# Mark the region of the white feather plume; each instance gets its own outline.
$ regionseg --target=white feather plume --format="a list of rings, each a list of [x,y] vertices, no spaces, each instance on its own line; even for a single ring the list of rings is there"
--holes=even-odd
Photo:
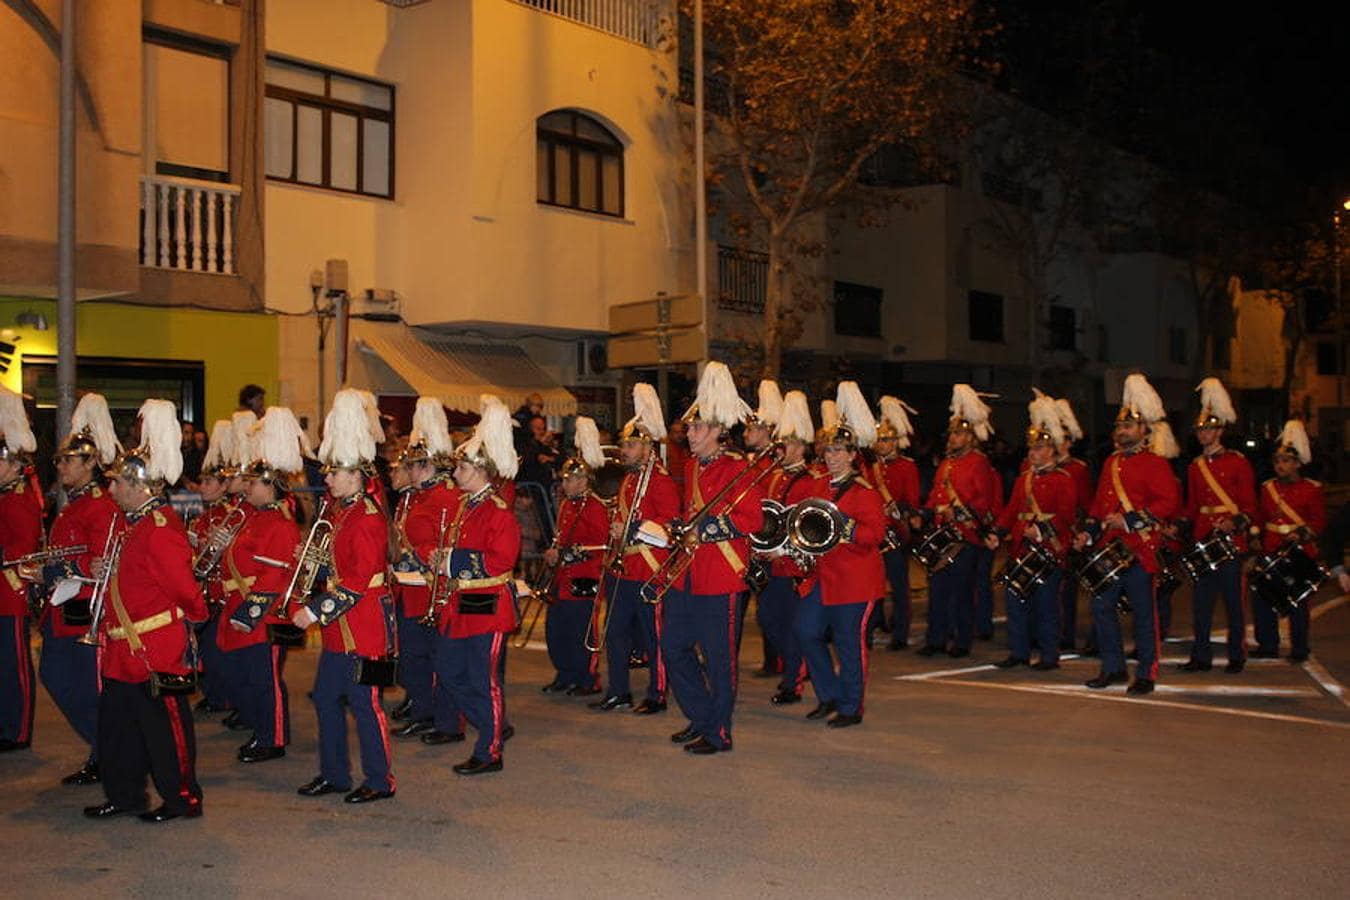
[[[959,383],[954,385],[950,410],[953,417],[969,422],[977,438],[981,441],[987,440],[993,432],[989,423],[990,407],[981,400],[981,395],[968,384]]]
[[[326,464],[347,468],[356,468],[372,460],[376,451],[376,443],[362,392],[354,389],[338,390],[325,420],[322,440],[319,450],[319,459]]]
[[[853,431],[858,446],[864,448],[870,447],[875,443],[877,434],[877,424],[869,405],[855,381],[841,381],[837,389],[837,397],[836,401],[841,420]]]
[[[831,399],[825,399],[820,402],[821,426],[822,429],[833,429],[839,422],[839,413],[837,405],[835,401]]]
[[[384,443],[386,438],[383,429],[377,400],[371,391],[358,389],[367,418],[370,432],[373,439],[376,444]]]
[[[253,431],[257,424],[257,415],[251,411],[246,410],[233,413],[232,417],[233,441],[232,445],[233,456],[230,461],[239,466],[246,466],[258,457],[254,445],[254,438]]]
[[[232,422],[228,420],[217,420],[213,425],[208,447],[203,459],[202,467],[207,470],[229,465],[234,461],[236,454],[234,443],[234,433]]]
[[[783,405],[776,432],[776,437],[781,440],[796,439],[809,444],[813,441],[815,432],[807,399],[804,393],[794,389],[785,395]]]
[[[635,425],[643,430],[654,441],[664,440],[667,434],[667,430],[659,396],[653,386],[647,383],[639,382],[634,385],[633,396],[635,415],[626,426]]]
[[[502,401],[494,395],[486,394],[482,399],[481,417],[470,443],[477,441],[483,452],[493,464],[499,476],[505,479],[514,479],[518,469],[518,460],[514,446],[510,412]]]
[[[1169,423],[1165,420],[1159,420],[1150,424],[1149,449],[1156,455],[1169,459],[1176,458],[1180,453],[1180,449]]]
[[[1065,397],[1054,400],[1062,427],[1068,436],[1074,441],[1081,440],[1084,434],[1070,403]]]
[[[176,407],[171,401],[160,399],[146,399],[138,413],[141,423],[141,439],[139,447],[146,459],[146,475],[153,480],[161,480],[168,485],[177,482],[182,473],[183,461],[181,449],[182,437],[181,426],[176,415]]]
[[[88,431],[97,449],[101,465],[110,465],[122,448],[117,436],[105,396],[91,392],[82,396],[71,418],[71,434],[78,434],[83,431]]]
[[[304,434],[293,412],[288,407],[268,407],[259,427],[257,444],[258,456],[270,467],[284,473],[291,474],[300,472],[303,467],[302,445]]]
[[[751,411],[750,407],[742,400],[737,391],[732,374],[724,363],[713,361],[706,364],[700,380],[695,403],[690,412],[696,409],[699,419],[706,422],[718,424],[727,430],[743,421]]]
[[[13,450],[30,453],[36,451],[36,440],[27,417],[22,396],[0,385],[0,434],[7,446]]]
[[[1230,397],[1222,382],[1217,378],[1209,377],[1202,380],[1196,389],[1201,395],[1202,415],[1209,414],[1217,418],[1225,424],[1232,424],[1238,419]]]
[[[1301,463],[1306,464],[1310,462],[1312,457],[1309,437],[1302,421],[1295,419],[1290,419],[1286,423],[1282,431],[1279,443],[1281,447],[1293,447]]]
[[[881,420],[890,424],[896,432],[897,447],[906,448],[910,446],[914,430],[908,415],[918,413],[898,398],[891,395],[881,396],[879,403]]]
[[[592,418],[584,416],[578,416],[575,423],[574,442],[576,448],[583,461],[593,470],[599,470],[605,463],[605,457],[601,447],[599,431],[596,423]]]
[[[1125,378],[1122,395],[1122,406],[1136,411],[1147,423],[1151,424],[1165,418],[1165,407],[1159,395],[1143,375],[1139,373],[1132,373]]]
[[[1044,431],[1050,435],[1053,444],[1058,445],[1063,442],[1065,435],[1064,428],[1054,399],[1033,388],[1035,396],[1028,406],[1030,424],[1033,428]]]
[[[442,402],[436,397],[423,396],[418,398],[413,417],[409,440],[412,445],[423,441],[432,456],[447,456],[454,450],[448,427],[448,421]]]
[[[758,389],[758,406],[754,416],[762,423],[768,426],[773,426],[777,425],[782,414],[784,399],[776,380],[764,379],[759,382]]]

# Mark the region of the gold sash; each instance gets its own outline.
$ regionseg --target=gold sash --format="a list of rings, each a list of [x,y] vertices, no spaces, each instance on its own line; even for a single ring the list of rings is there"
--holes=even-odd
[[[715,543],[735,574],[739,574],[745,570],[746,565],[737,555],[730,545],[726,540]],[[692,498],[696,508],[702,509],[705,505],[702,495],[699,479],[701,473],[700,466],[696,465],[693,475],[692,492]]]
[[[1206,458],[1202,455],[1198,461],[1197,465],[1204,479],[1211,490],[1220,501],[1222,510],[1227,512],[1231,517],[1238,514],[1239,510],[1236,504],[1219,483],[1211,471]],[[1214,509],[1201,507],[1201,513],[1212,514],[1205,511]]]

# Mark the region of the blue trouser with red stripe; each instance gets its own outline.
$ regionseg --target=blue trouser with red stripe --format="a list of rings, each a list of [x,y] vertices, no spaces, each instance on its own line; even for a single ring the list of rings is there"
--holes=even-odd
[[[502,733],[505,726],[504,670],[505,634],[494,632],[462,638],[438,637],[436,648],[436,669],[438,679],[450,688],[454,704],[479,734],[472,755],[483,762],[492,762],[501,758],[503,741]]]
[[[1059,638],[1061,645],[1068,649],[1073,649],[1077,646],[1076,639],[1079,580],[1070,573],[1065,576],[1061,581],[1059,598],[1061,627]]]
[[[260,746],[277,747],[289,744],[289,716],[288,693],[282,674],[286,653],[285,647],[264,642],[223,653],[231,682],[231,691],[241,721],[253,729],[255,739]]]
[[[974,571],[974,629],[976,634],[982,637],[989,637],[994,632],[993,615],[993,606],[992,569],[996,551],[991,550],[984,546],[978,546],[976,550],[976,557]]]
[[[758,606],[763,627],[780,654],[783,664],[782,678],[778,686],[779,690],[800,694],[801,689],[803,656],[800,642],[796,634],[795,624],[801,599],[791,576],[772,576],[758,598]]]
[[[1156,680],[1158,672],[1158,645],[1152,576],[1136,562],[1094,599],[1091,604],[1103,671],[1110,674],[1123,673],[1127,671],[1117,604],[1122,592],[1132,606],[1133,627],[1137,656],[1136,677]]]
[[[1279,615],[1266,599],[1252,590],[1252,608],[1257,649],[1265,653],[1277,653],[1280,645],[1279,624]],[[1291,655],[1306,657],[1310,652],[1310,598],[1290,611],[1288,616]]]
[[[588,599],[557,599],[548,607],[545,624],[546,645],[550,659],[558,674],[558,680],[567,685],[576,685],[588,689],[599,687],[598,656],[585,648],[595,601]]]
[[[940,571],[930,576],[928,622],[926,645],[944,649],[954,630],[955,634],[953,647],[969,651],[973,640],[974,618],[974,593],[973,580],[977,553],[974,546],[967,544],[959,552],[953,561]]]
[[[1060,631],[1059,626],[1061,569],[1054,569],[1032,592],[1032,596],[1026,599],[1010,587],[1005,591],[1005,605],[1010,657],[1029,661],[1031,650],[1031,630],[1034,625],[1041,662],[1058,662]]]
[[[738,594],[700,595],[673,588],[664,597],[664,631],[662,643],[676,700],[694,728],[706,741],[719,748],[731,745],[732,715],[737,687],[737,630]],[[699,660],[697,650],[702,652],[703,662]]]
[[[796,622],[796,633],[811,676],[812,687],[820,704],[833,703],[839,713],[846,715],[862,715],[870,649],[865,639],[865,627],[876,601],[826,605],[821,602],[821,592],[818,584],[801,601]],[[832,642],[838,659],[837,673],[829,650]]]
[[[437,636],[435,629],[420,624],[421,615],[409,617],[399,613],[397,623],[399,642],[399,678],[410,702],[408,720],[414,722],[434,720],[438,725],[456,723],[448,731],[455,732],[462,730],[462,724],[458,724],[460,716],[453,703],[448,687],[438,681],[435,675],[435,651]]]
[[[635,646],[633,639],[635,632],[642,635],[643,641],[636,645],[648,658],[649,683],[645,697],[654,703],[664,702],[667,682],[666,661],[661,646],[663,624],[659,615],[661,604],[649,604],[640,599],[639,592],[643,581],[635,579],[620,579],[615,582],[608,579],[602,583],[602,588],[608,591],[613,608],[609,618],[609,630],[606,636],[608,671],[607,694],[620,696],[631,694],[629,658]]]
[[[31,743],[35,703],[35,681],[31,655],[28,616],[0,616],[0,738],[19,743]]]
[[[219,623],[219,610],[213,610],[208,621],[197,629],[197,641],[200,652],[202,667],[201,681],[204,699],[208,705],[218,709],[223,709],[232,706],[232,701],[228,693],[227,677],[223,670],[225,664],[223,660],[224,652],[219,648],[216,638],[216,633]]]
[[[119,806],[135,809],[146,805],[146,776],[149,775],[168,810],[180,814],[201,804],[202,791],[195,774],[195,734],[189,697],[185,695],[151,695],[149,682],[131,683],[105,678],[99,700],[98,736],[100,773],[107,800]]]
[[[396,783],[392,774],[387,721],[381,704],[379,687],[356,683],[357,656],[323,649],[320,655],[312,697],[318,717],[320,753],[320,774],[326,781],[343,790],[350,788],[351,782],[346,712],[349,708],[356,723],[364,779],[361,786],[378,791],[393,791]]]
[[[1233,662],[1244,661],[1246,657],[1245,642],[1245,620],[1241,592],[1241,572],[1239,559],[1232,559],[1220,563],[1217,571],[1204,573],[1195,584],[1193,598],[1194,641],[1190,658],[1205,665],[1212,662],[1213,652],[1210,638],[1216,593],[1221,593],[1226,607],[1228,628],[1227,647],[1228,661]]]
[[[99,681],[97,667],[97,647],[80,642],[79,636],[57,637],[52,634],[52,627],[49,619],[41,628],[43,640],[38,670],[40,679],[55,703],[73,729],[90,747],[89,761],[97,762],[97,740],[99,693]]]
[[[911,620],[911,604],[909,582],[909,554],[902,548],[883,554],[886,576],[891,589],[892,603],[891,632],[893,644],[907,644]]]

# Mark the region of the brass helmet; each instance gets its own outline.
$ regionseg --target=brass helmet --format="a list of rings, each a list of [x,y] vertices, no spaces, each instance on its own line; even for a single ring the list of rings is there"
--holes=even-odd
[[[359,390],[347,388],[338,391],[325,419],[322,442],[317,454],[326,473],[343,470],[358,471],[369,474],[374,470],[372,464],[376,451],[378,420],[373,421],[367,412],[367,403]]]
[[[1296,419],[1291,419],[1286,422],[1276,446],[1275,454],[1295,459],[1301,464],[1308,464],[1311,460],[1311,444],[1305,427],[1301,421]]]
[[[703,422],[722,426],[724,434],[736,425],[744,421],[751,410],[739,395],[731,372],[724,363],[713,361],[707,363],[701,376],[695,401],[680,419],[686,422]]]
[[[303,471],[303,456],[308,455],[308,441],[294,414],[289,408],[274,406],[268,408],[258,427],[255,443],[256,457],[240,472],[245,478],[260,480],[282,490],[288,488],[289,477]]]
[[[473,436],[455,450],[455,460],[469,463],[486,471],[491,478],[513,479],[518,471],[519,461],[515,451],[512,432],[513,422],[509,411],[501,400],[494,395],[484,394],[481,398],[480,421],[475,427]]]
[[[972,433],[978,441],[986,441],[992,434],[993,430],[989,422],[991,409],[983,400],[981,395],[969,384],[959,383],[954,385],[950,409],[951,415],[948,426],[950,431],[964,431]]]
[[[578,416],[575,425],[574,442],[576,452],[564,461],[561,468],[561,477],[566,478],[579,474],[584,475],[588,480],[593,481],[596,473],[606,462],[601,444],[597,424],[590,417]]]
[[[1235,422],[1237,417],[1229,394],[1219,379],[1212,377],[1204,379],[1196,389],[1201,396],[1201,409],[1195,423],[1195,428],[1222,428]]]
[[[1166,414],[1164,405],[1160,397],[1144,376],[1139,373],[1132,373],[1126,377],[1123,388],[1121,406],[1117,416],[1116,422],[1135,421],[1150,425],[1164,418]]]
[[[81,456],[90,458],[98,469],[111,465],[123,448],[117,438],[106,399],[101,395],[90,392],[81,398],[72,416],[70,433],[54,454],[53,460]]]
[[[453,445],[443,404],[437,397],[424,396],[418,398],[408,442],[393,464],[398,466],[429,461],[435,468],[447,468],[453,461]]]
[[[137,413],[141,423],[141,441],[138,446],[119,455],[107,472],[109,477],[139,483],[152,492],[157,492],[178,481],[183,469],[181,446],[181,427],[176,415],[176,407],[171,401],[159,399],[147,399]]]
[[[1026,439],[1029,447],[1044,443],[1056,448],[1064,441],[1065,435],[1061,418],[1054,399],[1033,387],[1034,399],[1028,404],[1029,418],[1029,426],[1026,433]]]
[[[873,446],[877,436],[877,425],[868,404],[855,381],[843,381],[838,385],[836,401],[839,419],[832,427],[826,425],[823,443],[827,445],[841,444],[851,450]]]
[[[650,443],[659,442],[665,439],[667,432],[660,399],[654,388],[648,383],[638,382],[633,389],[634,415],[622,428],[619,435],[620,442],[635,440]]]

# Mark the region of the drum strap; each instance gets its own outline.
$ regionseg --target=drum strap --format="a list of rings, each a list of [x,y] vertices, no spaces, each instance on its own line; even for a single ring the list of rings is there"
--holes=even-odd
[[[887,463],[883,460],[878,460],[874,463],[873,470],[876,483],[885,505],[889,506],[894,500],[886,481]]]
[[[1305,520],[1291,507],[1287,503],[1277,490],[1273,479],[1266,482],[1265,487],[1272,500],[1277,504],[1283,515],[1287,518],[1296,526],[1302,527],[1306,525]]]
[[[1234,516],[1238,514],[1239,510],[1236,504],[1220,484],[1214,475],[1205,457],[1201,456],[1197,464],[1200,472],[1206,483],[1229,515]]]
[[[1034,470],[1028,467],[1025,477],[1025,494],[1028,508],[1033,515],[1035,522],[1047,521],[1054,517],[1044,514],[1034,494]],[[1057,553],[1061,552],[1062,548],[1056,535],[1051,533],[1047,541]]]
[[[955,488],[950,476],[950,472],[945,459],[942,465],[942,483],[952,507],[970,517],[974,521],[978,521],[978,518],[959,495]]]
[[[1128,514],[1136,511],[1124,487],[1119,473],[1121,456],[1112,456],[1108,464],[1114,490],[1122,509]],[[1148,525],[1139,531],[1143,533],[1150,530]]]

